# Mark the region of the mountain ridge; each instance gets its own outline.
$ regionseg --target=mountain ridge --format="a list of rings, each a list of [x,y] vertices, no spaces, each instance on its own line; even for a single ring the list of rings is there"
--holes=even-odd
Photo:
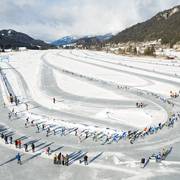
[[[53,48],[53,46],[41,40],[38,40],[34,39],[28,35],[24,33],[15,31],[16,30],[8,29],[2,29],[4,30],[0,30],[0,45],[1,49],[4,49],[11,48],[15,49],[19,47],[25,47],[29,49],[46,49]]]
[[[173,44],[179,41],[180,41],[180,5],[167,10],[158,13],[154,16],[146,21],[142,22],[143,23],[138,23],[120,32],[109,40],[109,42],[114,43],[126,42],[130,41],[137,42],[148,41],[162,39],[162,44],[171,43]]]

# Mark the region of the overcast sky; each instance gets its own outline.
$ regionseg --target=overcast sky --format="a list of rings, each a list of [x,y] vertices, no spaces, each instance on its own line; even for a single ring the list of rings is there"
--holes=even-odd
[[[115,33],[120,31],[136,23],[144,21],[151,17],[160,11],[167,9],[179,4],[180,6],[180,0],[0,0],[0,29],[12,29],[26,33],[30,35],[35,38],[41,39],[46,41],[50,41],[55,40],[63,36],[70,35],[88,35],[103,34],[111,32]]]

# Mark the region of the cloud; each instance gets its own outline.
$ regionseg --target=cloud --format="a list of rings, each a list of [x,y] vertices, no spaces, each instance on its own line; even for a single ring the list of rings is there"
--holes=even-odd
[[[15,1],[9,0],[1,0],[0,16],[1,18],[0,29],[14,29],[28,34],[36,38],[41,39],[48,41],[54,40],[66,35],[82,35],[103,34],[111,32],[118,32],[136,23],[144,21],[157,13],[162,10],[170,8],[176,5],[180,4],[180,0],[110,0],[51,0],[19,0]]]

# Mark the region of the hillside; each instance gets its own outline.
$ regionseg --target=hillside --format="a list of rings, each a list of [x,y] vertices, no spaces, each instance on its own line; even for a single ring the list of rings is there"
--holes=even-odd
[[[63,45],[66,45],[74,43],[79,44],[86,46],[99,44],[104,42],[112,37],[112,34],[110,33],[104,35],[90,36],[89,35],[81,37],[75,36],[66,36],[59,39],[51,43],[53,45],[59,46]]]
[[[173,8],[159,13],[150,19],[144,22],[140,23],[139,23],[121,32],[114,36],[110,39],[110,42],[115,43],[133,41],[135,42],[140,41],[140,42],[145,41],[161,39],[163,44],[169,43],[173,44],[180,40],[180,6],[177,6]]]
[[[2,49],[7,48],[12,48],[14,49],[18,47],[27,47],[29,49],[45,49],[52,48],[53,46],[48,44],[43,41],[39,40],[36,40],[29,36],[23,33],[14,31],[15,30],[8,29],[10,30],[1,30],[0,33],[0,46]]]

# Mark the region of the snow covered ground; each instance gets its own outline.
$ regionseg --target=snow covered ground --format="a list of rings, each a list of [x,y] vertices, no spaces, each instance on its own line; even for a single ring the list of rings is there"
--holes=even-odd
[[[180,138],[180,134],[178,129],[180,125],[178,121],[175,123],[173,128],[166,127],[154,134],[139,138],[132,144],[129,141],[127,134],[129,130],[143,132],[150,127],[155,128],[161,123],[165,123],[172,114],[180,111],[179,97],[175,98],[170,98],[170,91],[179,93],[180,89],[180,60],[175,60],[171,61],[158,59],[117,56],[101,52],[78,50],[50,50],[46,51],[29,51],[9,53],[9,63],[5,60],[0,63],[1,71],[6,78],[12,88],[12,90],[21,102],[18,106],[9,103],[8,99],[9,97],[6,85],[2,77],[0,78],[1,100],[1,109],[0,132],[3,128],[7,128],[6,132],[12,132],[14,138],[24,137],[23,143],[34,141],[38,148],[34,154],[30,151],[25,153],[23,149],[18,150],[12,145],[4,144],[3,140],[0,140],[0,146],[2,158],[0,161],[0,175],[11,170],[11,174],[2,179],[24,179],[23,173],[17,174],[20,169],[13,160],[9,161],[18,151],[24,154],[22,158],[24,161],[23,165],[27,175],[27,179],[35,179],[30,176],[36,174],[37,179],[79,179],[83,177],[91,179],[157,179],[161,178],[166,179],[179,179],[180,158],[178,154]],[[148,166],[143,170],[141,167],[140,161],[142,157],[148,157],[151,155],[173,145],[173,150],[166,160],[161,163],[156,163],[150,162]],[[72,154],[72,164],[68,167],[53,165],[53,160],[54,153],[59,153],[60,151],[64,154]],[[24,125],[27,117],[41,128],[38,134],[36,125],[25,128]],[[90,163],[85,167],[83,163],[79,164],[79,161],[87,152]],[[51,129],[50,137],[46,137],[46,131],[41,130],[42,123]],[[13,110],[18,113],[16,118],[14,115],[12,120],[8,120],[8,112]],[[46,155],[44,151],[49,145],[53,151],[50,156]],[[145,105],[141,108],[135,107],[137,102],[141,102]],[[122,138],[115,143],[113,139],[117,135]],[[47,176],[43,173],[47,173],[43,168],[48,169],[49,175]],[[65,136],[60,135],[65,128]],[[6,108],[3,108],[3,100],[6,104]],[[52,103],[55,97],[56,102]]]

